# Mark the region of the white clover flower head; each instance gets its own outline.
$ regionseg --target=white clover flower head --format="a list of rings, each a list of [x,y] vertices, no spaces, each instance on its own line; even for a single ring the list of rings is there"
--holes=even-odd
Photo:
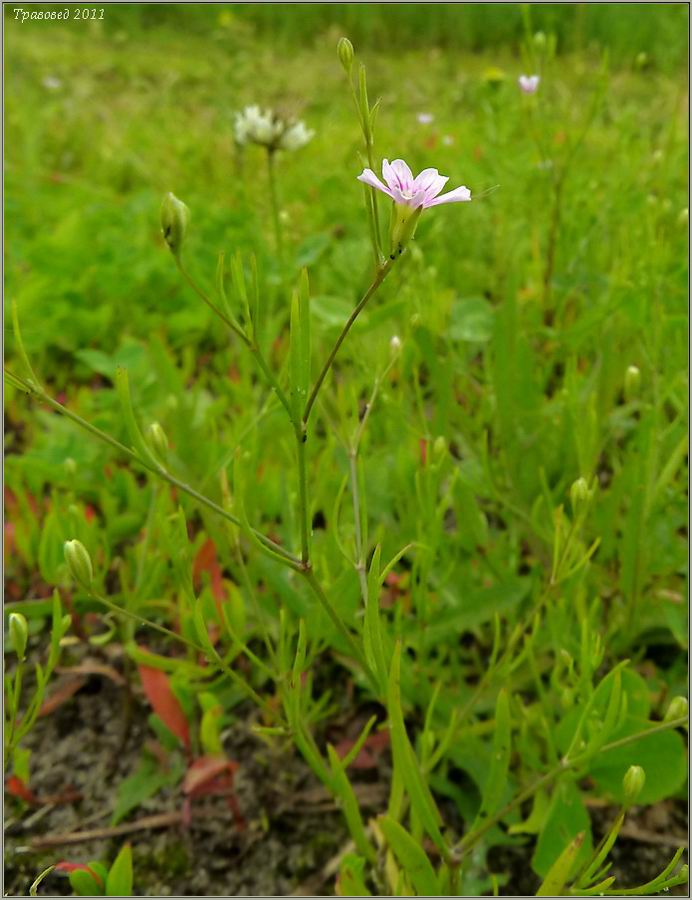
[[[289,122],[272,110],[262,109],[256,105],[247,106],[242,112],[235,113],[234,132],[235,142],[242,146],[250,142],[265,147],[271,151],[282,150],[296,150],[308,143],[315,133],[307,128],[303,122]]]
[[[235,115],[234,135],[236,142],[242,145],[249,142],[267,146],[271,146],[284,130],[283,124],[274,113],[269,110],[263,110],[256,105],[251,105]]]
[[[434,114],[427,112],[421,112],[417,114],[417,120],[420,124],[425,125],[431,124],[434,120]]]
[[[297,121],[285,129],[280,138],[278,144],[279,149],[289,150],[291,151],[299,149],[306,145],[314,136],[314,130],[308,129],[302,121]]]
[[[402,341],[397,335],[393,335],[390,340],[390,348],[393,353],[398,353],[401,349],[402,345]]]
[[[535,94],[540,83],[540,77],[535,74],[533,75],[520,75],[518,79],[518,84],[522,92],[526,94]]]

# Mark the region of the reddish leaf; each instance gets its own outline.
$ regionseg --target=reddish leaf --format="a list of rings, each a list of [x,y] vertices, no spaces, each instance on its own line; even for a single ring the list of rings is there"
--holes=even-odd
[[[31,805],[41,805],[41,802],[35,793],[25,784],[23,780],[16,775],[12,775],[7,780],[5,786],[7,793],[18,798]]]
[[[390,737],[388,729],[369,735],[355,759],[351,763],[349,767],[363,770],[373,768],[377,766],[377,756],[390,744]],[[355,740],[349,740],[347,739],[340,742],[335,748],[339,757],[343,759],[355,744]]]
[[[65,861],[62,861],[55,865],[55,871],[64,872],[69,874],[75,871],[86,871],[103,890],[104,884],[102,878],[92,869],[88,865],[84,864],[73,863]]]
[[[222,602],[227,598],[224,590],[221,569],[217,559],[216,548],[210,537],[202,546],[198,552],[193,567],[193,579],[196,589],[199,589],[200,583],[200,575],[205,571],[209,573],[212,593],[217,603]]]
[[[7,559],[13,551],[15,544],[15,535],[16,527],[14,523],[10,522],[6,522],[4,526],[4,548],[5,558]]]
[[[39,716],[45,716],[50,714],[60,707],[78,692],[87,682],[87,678],[79,676],[64,679],[58,686],[44,701],[39,712]]]
[[[169,729],[174,734],[179,738],[185,747],[189,749],[190,743],[189,726],[183,710],[178,700],[171,689],[168,676],[162,671],[140,664],[138,668],[145,694],[154,711]]]
[[[225,756],[204,756],[197,759],[190,765],[183,781],[182,789],[185,794],[193,796],[200,796],[201,792],[214,786],[213,782],[221,775],[225,776],[223,787],[232,787],[234,773],[238,768],[238,764],[225,758]]]
[[[422,467],[426,465],[427,461],[428,441],[424,438],[419,439],[419,444],[421,463]]]

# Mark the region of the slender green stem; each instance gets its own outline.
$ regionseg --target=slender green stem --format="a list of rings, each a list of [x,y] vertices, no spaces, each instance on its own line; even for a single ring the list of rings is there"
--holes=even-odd
[[[101,440],[110,445],[129,458],[157,476],[187,494],[199,503],[205,506],[240,528],[245,528],[241,520],[190,486],[175,477],[162,468],[158,468],[142,458],[132,450],[109,435],[71,411],[26,380],[6,370],[11,382],[21,389],[58,412]],[[257,530],[251,528],[253,535],[272,555],[279,556],[285,564],[297,570],[301,570],[301,561],[288,551]]]
[[[475,846],[485,834],[512,811],[534,795],[539,790],[549,784],[561,774],[577,767],[585,762],[587,758],[583,756],[572,759],[564,758],[559,763],[517,795],[496,813],[485,820],[482,825],[472,831],[461,840],[455,849],[457,854],[465,854]],[[599,755],[635,742],[656,733],[680,727],[688,721],[688,715],[678,719],[661,723],[654,727],[606,744],[599,750]]]
[[[183,266],[179,258],[175,257],[177,267],[185,280],[198,296],[224,323],[230,330],[238,336],[252,354],[264,375],[289,416],[293,420],[292,411],[287,396],[280,386],[278,381],[265,359],[256,340],[251,340],[238,324],[234,322],[214,303],[210,299],[189,274]]]
[[[379,268],[373,281],[362,298],[354,309],[338,337],[317,379],[307,402],[303,415],[303,422],[307,424],[312,409],[324,381],[342,344],[356,320],[370,299],[377,290],[389,273],[397,260],[389,259]]]
[[[225,674],[251,699],[262,709],[273,716],[275,712],[254,690],[245,680],[226,664],[216,652],[210,654],[205,648],[170,629],[116,604],[104,597],[91,591],[88,592],[91,597],[104,605],[116,614],[121,614],[161,633],[192,649],[215,663],[217,667]]]
[[[250,347],[250,342],[248,337],[239,325],[224,314],[222,310],[214,303],[209,298],[190,275],[182,264],[179,256],[174,255],[175,262],[180,273],[186,282],[203,302],[224,322],[229,329],[239,337],[244,344]]]
[[[361,665],[376,695],[379,691],[376,678],[354,638],[336,611],[311,569],[304,569],[302,573],[318,599],[323,608],[339,632],[347,642],[354,657]]]
[[[301,558],[305,567],[309,567],[310,559],[310,540],[311,528],[309,504],[306,459],[306,431],[302,425],[297,425],[295,429],[297,459],[298,463],[299,498],[299,511],[301,538]]]
[[[254,342],[248,345],[251,352],[255,358],[257,363],[261,369],[292,422],[293,420],[293,413],[288,398],[279,383],[277,378],[271,370],[256,342]]]
[[[283,262],[283,239],[280,218],[274,159],[275,159],[275,151],[271,149],[267,149],[267,160],[268,178],[270,198],[275,236],[277,254],[280,262]]]

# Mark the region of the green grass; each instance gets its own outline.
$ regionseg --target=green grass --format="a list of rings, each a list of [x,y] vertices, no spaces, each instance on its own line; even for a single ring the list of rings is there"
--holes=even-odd
[[[365,563],[380,544],[382,565],[409,546],[382,596],[385,656],[402,641],[401,693],[407,728],[422,767],[452,721],[455,736],[426,779],[437,798],[449,797],[469,830],[480,808],[495,810],[555,764],[587,702],[605,707],[616,676],[594,686],[622,660],[630,660],[622,684],[629,703],[611,734],[613,741],[662,716],[671,697],[685,692],[687,517],[687,135],[682,4],[653,7],[539,7],[533,25],[558,36],[559,55],[545,66],[535,105],[519,93],[521,10],[472,7],[398,8],[390,14],[373,7],[263,8],[107,8],[105,22],[17,23],[6,10],[6,297],[16,301],[26,349],[49,394],[129,446],[114,385],[116,365],[128,366],[135,412],[143,428],[158,420],[168,436],[174,475],[223,504],[222,475],[253,526],[299,553],[300,530],[293,432],[248,355],[180,279],[159,232],[161,196],[172,190],[193,212],[184,255],[191,272],[212,293],[218,252],[257,254],[261,298],[261,346],[283,383],[288,376],[290,295],[304,265],[310,273],[313,380],[350,311],[372,279],[372,260],[360,184],[362,141],[334,44],[346,32],[367,67],[371,100],[379,96],[375,159],[404,157],[416,171],[431,165],[472,190],[474,201],[425,212],[413,243],[350,334],[320,397],[306,444],[315,569],[340,617],[358,633],[364,624],[358,574],[341,553],[356,542],[347,445],[397,334],[403,351],[384,379],[361,442],[359,486]],[[191,563],[208,537],[215,543],[237,634],[283,676],[292,667],[299,619],[306,620],[307,666],[328,689],[299,708],[325,759],[324,726],[346,701],[341,681],[354,678],[356,705],[372,695],[345,643],[304,584],[241,539],[242,565],[230,530],[209,511],[126,465],[123,456],[8,387],[7,482],[16,552],[8,557],[10,599],[22,602],[46,594],[46,584],[70,591],[61,542],[78,536],[92,553],[98,590],[117,604],[196,638],[188,604]],[[627,766],[646,756],[647,803],[684,795],[682,741],[667,731],[585,766],[593,781],[562,779],[549,798],[527,858],[542,877],[577,831],[589,829],[584,796],[621,799],[620,783]],[[275,258],[266,167],[260,148],[238,152],[232,137],[233,112],[254,101],[300,116],[317,133],[309,146],[277,161],[287,265]],[[513,754],[493,800],[485,765],[500,685],[508,687]],[[427,808],[415,784],[405,781],[413,811],[388,809],[419,840]],[[200,681],[182,667],[174,684],[196,723]],[[249,665],[247,678],[264,698],[286,696],[286,684]],[[575,515],[569,489],[579,477],[596,486],[588,509]],[[496,627],[504,669],[475,689],[487,667]],[[243,696],[223,683],[215,686],[228,722]],[[147,631],[123,620],[113,640],[145,643]],[[205,575],[194,584],[208,619],[216,615]],[[490,891],[489,880],[464,873],[461,892]],[[9,324],[8,368],[22,370]],[[641,372],[639,388],[625,387],[625,372],[633,365]],[[532,637],[513,646],[509,638],[519,626]],[[552,178],[566,170],[558,206]],[[598,539],[591,560],[565,576]],[[496,826],[483,847],[507,840]],[[97,607],[76,590],[78,610]],[[432,126],[416,122],[421,111],[435,114]],[[189,529],[173,524],[180,503]],[[392,21],[391,41],[380,42],[384,23]],[[602,49],[610,49],[611,69],[603,73]],[[159,652],[178,660],[174,643]],[[460,792],[458,770],[472,787]],[[503,822],[518,825],[515,808]]]

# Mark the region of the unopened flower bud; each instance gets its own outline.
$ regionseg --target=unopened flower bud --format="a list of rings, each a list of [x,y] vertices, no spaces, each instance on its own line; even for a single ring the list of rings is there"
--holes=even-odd
[[[337,53],[342,66],[348,75],[350,73],[353,63],[354,53],[354,49],[352,43],[346,37],[342,37],[338,42],[337,47]]]
[[[390,350],[393,356],[399,355],[402,347],[402,341],[397,335],[393,335],[390,340]]]
[[[185,237],[190,215],[188,207],[173,194],[169,192],[164,198],[161,208],[161,225],[164,238],[174,256],[179,256]]]
[[[664,720],[666,722],[684,718],[688,713],[688,703],[687,699],[681,696],[676,696],[671,702],[665,715]]]
[[[625,803],[629,805],[635,802],[642,790],[644,786],[646,778],[644,769],[637,765],[631,765],[627,771],[623,779],[623,786]]]
[[[444,457],[447,451],[447,442],[443,436],[438,436],[433,443],[433,454],[435,461],[440,462]]]
[[[684,227],[687,227],[689,220],[689,214],[688,207],[684,207],[680,212],[677,219],[678,224]]]
[[[564,688],[561,693],[560,699],[562,707],[566,710],[571,709],[574,704],[574,691],[570,688]]]
[[[157,422],[152,422],[147,429],[147,437],[150,445],[158,457],[162,460],[166,458],[169,445],[167,437],[161,425]]]
[[[642,51],[635,57],[635,64],[638,69],[644,69],[648,67],[649,63],[649,57],[647,53]]]
[[[539,31],[534,34],[533,38],[534,46],[539,49],[543,49],[546,45],[546,36],[543,31]]]
[[[77,470],[77,465],[75,461],[72,457],[68,457],[64,460],[63,467],[64,465],[65,474],[72,478],[76,474]]]
[[[28,625],[25,617],[20,613],[10,613],[9,618],[9,633],[12,646],[19,660],[24,659],[28,638]]]
[[[573,511],[575,515],[582,506],[586,504],[591,499],[592,493],[585,478],[581,477],[574,482],[570,490],[570,497]]]
[[[64,556],[70,572],[77,582],[86,587],[90,587],[93,581],[93,570],[91,560],[88,552],[84,546],[80,541],[75,539],[65,542],[64,547]]]
[[[627,401],[634,399],[639,393],[641,381],[641,374],[639,368],[634,365],[630,365],[626,370],[624,380],[624,394]]]

